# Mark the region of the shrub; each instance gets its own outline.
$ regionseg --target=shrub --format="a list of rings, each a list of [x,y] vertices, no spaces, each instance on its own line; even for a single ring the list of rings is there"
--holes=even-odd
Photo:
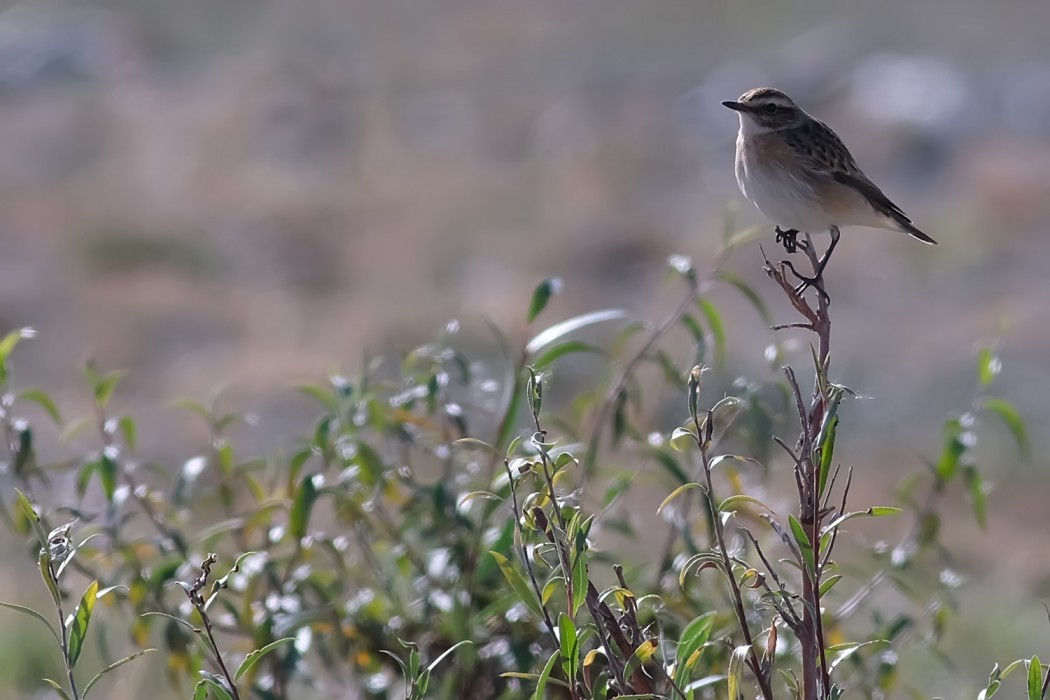
[[[493,326],[499,360],[471,360],[454,324],[412,352],[370,360],[358,375],[300,386],[321,413],[312,431],[265,458],[245,458],[227,436],[242,415],[222,410],[218,401],[177,403],[204,421],[210,436],[208,451],[177,466],[139,462],[137,420],[112,408],[122,374],[85,367],[95,412],[64,430],[95,429],[98,452],[44,465],[35,457],[34,426],[19,415],[32,402],[61,424],[60,411],[42,390],[12,388],[10,357],[27,332],[10,334],[0,345],[0,369],[11,488],[3,500],[5,524],[31,544],[54,612],[3,604],[51,629],[65,673],[44,681],[62,698],[85,698],[122,665],[154,650],[175,693],[200,698],[733,698],[885,697],[910,687],[897,671],[899,655],[911,646],[934,647],[952,618],[956,576],[942,563],[939,505],[953,483],[964,484],[978,522],[985,524],[985,484],[971,457],[984,417],[1003,420],[1024,449],[1025,425],[1009,402],[986,394],[1000,366],[992,350],[981,351],[975,403],[945,423],[943,451],[905,488],[896,506],[851,502],[851,471],[834,448],[842,426],[839,407],[855,395],[832,374],[830,299],[820,279],[808,293],[792,290],[794,267],[766,262],[766,273],[803,319],[784,326],[812,333],[812,391],[804,390],[796,369],[730,385],[718,370],[727,352],[726,320],[708,293],[715,284],[738,289],[770,326],[773,322],[758,292],[721,268],[727,254],[755,234],[734,235],[703,274],[681,255],[670,259],[672,277],[686,288],[679,306],[660,324],[643,325],[617,310],[596,311],[540,330],[518,346]],[[849,540],[845,525],[882,515],[901,522],[899,544],[867,550]],[[1029,698],[1046,694],[1042,666],[1035,657],[993,672],[982,697],[991,697],[1009,672],[1026,668]],[[792,506],[769,507],[766,484],[776,472],[792,474]],[[569,397],[551,391],[576,380],[554,370],[583,357],[587,385]],[[526,315],[533,326],[561,284],[547,279],[536,288]],[[666,497],[654,514],[636,498],[643,475],[661,483]],[[69,481],[76,503],[49,502],[49,487],[57,480]],[[96,639],[98,674],[86,680],[81,651]],[[587,339],[612,327],[616,338],[602,345]]]

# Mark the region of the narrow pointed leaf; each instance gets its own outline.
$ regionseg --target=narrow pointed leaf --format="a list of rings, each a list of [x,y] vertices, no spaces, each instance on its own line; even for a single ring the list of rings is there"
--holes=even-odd
[[[301,481],[294,500],[289,518],[289,532],[298,541],[306,536],[310,515],[318,494],[315,482],[312,475],[306,474]]]
[[[82,693],[82,697],[86,700],[90,691],[102,678],[106,674],[128,663],[149,653],[157,651],[155,648],[147,648],[116,661],[97,673],[86,685]]]
[[[730,657],[728,673],[728,690],[727,695],[730,700],[738,700],[742,697],[741,686],[744,671],[745,661],[750,648],[744,644],[735,648]]]
[[[1019,450],[1023,456],[1028,457],[1030,449],[1026,425],[1019,411],[1008,401],[998,398],[987,398],[982,401],[982,408],[991,412],[1000,418],[1010,431]]]
[[[709,638],[714,622],[715,611],[703,614],[691,621],[683,630],[678,643],[674,671],[674,682],[680,689],[689,683],[692,671],[699,659],[703,649]]]
[[[673,490],[661,503],[657,509],[657,515],[672,502],[684,493],[690,490],[695,489],[706,490],[703,486],[695,482],[691,482],[682,485]]]
[[[67,660],[70,667],[75,667],[81,653],[97,597],[99,585],[97,580],[91,582],[84,593],[78,606],[69,629],[69,636]]]
[[[534,592],[529,585],[507,557],[495,551],[489,551],[490,555],[495,559],[508,582],[518,598],[527,608],[538,616],[542,618],[542,610]]]
[[[534,290],[530,303],[527,315],[527,322],[531,324],[544,309],[551,298],[559,292],[563,286],[561,278],[549,278],[542,281]]]
[[[461,647],[473,644],[473,640],[461,640],[447,649],[427,665],[426,672],[432,672],[448,657]]]
[[[574,682],[579,664],[579,650],[576,629],[571,617],[563,612],[559,617],[559,643],[562,669],[570,683]]]
[[[45,677],[41,679],[55,690],[58,694],[63,700],[71,700],[70,696],[66,691],[60,684],[53,680]]]
[[[38,562],[38,566],[43,580],[56,606],[61,605],[61,597],[56,578],[52,565],[52,560],[50,554],[42,548],[39,553]]]
[[[704,316],[708,327],[714,339],[715,361],[715,365],[720,367],[723,363],[725,357],[726,345],[726,339],[723,321],[717,308],[709,301],[702,297],[697,300],[697,305]]]
[[[18,395],[18,400],[31,402],[36,404],[42,408],[54,422],[57,426],[62,424],[61,415],[57,406],[51,396],[41,390],[32,388],[21,391]]]
[[[1027,690],[1027,696],[1028,700],[1042,700],[1042,694],[1041,690],[1043,678],[1041,662],[1037,656],[1033,656],[1028,665]]]
[[[569,334],[590,326],[611,321],[629,318],[627,313],[620,309],[608,309],[593,312],[574,317],[549,327],[532,338],[526,346],[526,350],[530,355],[534,355],[542,348],[551,344]]]
[[[46,548],[48,544],[48,535],[44,530],[39,516],[23,492],[19,489],[15,489],[17,496],[17,502],[23,514],[29,522],[33,530],[37,537],[40,547]]]
[[[768,308],[765,303],[752,287],[746,283],[743,279],[731,273],[721,271],[717,274],[717,278],[732,285],[746,297],[767,326],[773,325],[773,320]],[[746,231],[743,233],[754,235],[764,233],[763,229],[759,228]]]
[[[545,700],[546,696],[546,687],[554,668],[560,657],[560,651],[555,651],[548,660],[538,678],[536,688],[530,700]]]
[[[217,700],[233,700],[233,698],[223,682],[218,677],[211,673],[202,671],[201,673],[206,676],[200,683],[205,685],[208,691],[212,692],[216,696]],[[200,691],[195,691],[195,699],[198,697],[196,693]],[[201,695],[202,699],[208,695]]]
[[[40,621],[47,627],[57,642],[61,643],[57,632],[48,620],[40,613],[30,608],[15,604],[4,602],[0,602],[0,606],[22,613]]]
[[[815,565],[813,551],[809,538],[802,525],[794,515],[788,515],[789,524],[792,534],[807,565],[810,571],[814,571]]]
[[[242,662],[235,673],[234,680],[238,680],[261,660],[264,656],[273,651],[280,646],[287,643],[296,641],[294,637],[288,637],[276,640],[248,654]]]
[[[552,346],[533,360],[531,364],[536,370],[541,371],[553,364],[555,361],[564,356],[576,353],[590,353],[602,355],[603,351],[599,348],[593,345],[577,340],[569,340]]]
[[[745,494],[738,494],[724,499],[718,506],[718,511],[727,511],[730,507],[740,503],[752,503],[761,507],[770,513],[776,516],[776,512],[759,499],[755,497]]]

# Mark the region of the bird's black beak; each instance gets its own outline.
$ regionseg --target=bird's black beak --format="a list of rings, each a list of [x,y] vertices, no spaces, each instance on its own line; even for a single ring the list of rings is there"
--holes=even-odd
[[[747,107],[740,102],[732,101],[723,101],[722,104],[726,107],[732,110],[740,112],[747,111]]]

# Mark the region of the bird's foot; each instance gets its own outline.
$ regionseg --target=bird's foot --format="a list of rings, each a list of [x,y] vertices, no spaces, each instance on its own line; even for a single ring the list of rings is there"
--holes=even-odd
[[[798,240],[799,231],[796,229],[783,230],[779,226],[775,226],[776,243],[782,243],[787,253],[792,254],[800,250],[806,250],[806,242]]]
[[[830,302],[830,297],[824,289],[823,270],[823,266],[819,267],[816,275],[812,277],[808,277],[799,273],[790,261],[785,260],[781,263],[788,268],[794,277],[801,281],[791,290],[794,296],[801,298],[805,291],[811,287],[817,290],[826,305]]]

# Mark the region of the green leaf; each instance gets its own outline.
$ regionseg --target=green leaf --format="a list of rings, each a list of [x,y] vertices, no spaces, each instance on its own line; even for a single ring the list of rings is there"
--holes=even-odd
[[[567,678],[571,684],[575,681],[580,659],[577,635],[575,626],[570,616],[563,612],[559,615],[559,646],[562,660],[561,664]]]
[[[550,347],[543,353],[532,361],[531,364],[536,370],[541,371],[552,364],[558,359],[567,355],[575,353],[592,353],[600,355],[604,354],[600,348],[590,344],[575,340],[569,340]]]
[[[401,670],[403,678],[407,684],[411,682],[409,675],[409,671],[408,667],[402,659],[397,654],[385,649],[380,649],[379,653],[383,654],[393,659],[397,663]]]
[[[702,297],[697,299],[697,305],[707,321],[707,325],[711,332],[714,339],[715,361],[716,366],[721,367],[724,361],[726,345],[726,339],[724,327],[721,316],[717,308],[709,301]]]
[[[38,560],[38,566],[46,586],[49,591],[56,606],[61,606],[61,598],[55,573],[52,567],[52,560],[48,550],[43,548],[39,551]]]
[[[297,541],[301,540],[306,536],[310,515],[318,494],[313,475],[306,474],[301,481],[293,503],[289,518],[289,529],[291,534]]]
[[[40,613],[30,608],[12,603],[8,603],[0,601],[0,606],[22,613],[40,621],[47,627],[57,642],[61,643],[57,632],[48,620]]]
[[[60,684],[53,680],[45,677],[41,679],[55,690],[60,696],[64,700],[71,700],[70,697],[66,691]]]
[[[540,349],[549,345],[569,334],[590,326],[611,321],[629,318],[628,314],[620,309],[607,309],[593,312],[574,317],[554,325],[542,331],[531,339],[526,346],[526,353],[534,356]]]
[[[687,491],[694,489],[699,489],[706,492],[706,488],[700,484],[695,482],[691,482],[682,485],[673,490],[661,503],[657,510],[657,515],[674,500]]]
[[[965,453],[967,448],[961,437],[965,431],[957,419],[952,419],[947,422],[944,429],[944,435],[945,443],[940,457],[935,467],[935,473],[942,482],[947,482],[955,475],[961,458]]]
[[[1011,433],[1018,448],[1022,455],[1026,457],[1029,455],[1029,442],[1025,423],[1018,410],[1008,401],[998,398],[987,398],[982,401],[982,408],[995,414],[1003,421]]]
[[[98,460],[96,469],[104,494],[111,504],[116,493],[117,477],[117,463],[108,455],[104,451]]]
[[[462,646],[474,644],[472,640],[461,640],[448,648],[427,665],[426,672],[430,673],[435,670],[438,665]]]
[[[232,696],[226,687],[225,682],[218,677],[211,673],[206,671],[200,671],[203,678],[198,685],[199,688],[202,683],[206,686],[206,690],[213,692],[218,700],[234,700]],[[195,689],[195,700],[208,697],[205,695],[196,695],[199,691]]]
[[[589,581],[586,543],[576,547],[571,567],[572,599],[571,603],[570,614],[574,615],[583,605],[587,595]],[[586,533],[580,533],[578,539],[586,539]]]
[[[692,447],[696,446],[697,439],[694,433],[688,429],[683,427],[679,427],[674,430],[671,435],[669,441],[671,448],[677,452],[686,452]]]
[[[6,382],[8,377],[8,361],[11,354],[17,344],[23,339],[31,338],[35,336],[35,331],[31,328],[26,327],[9,332],[0,342],[0,383]]]
[[[654,448],[648,453],[652,458],[656,460],[659,465],[667,471],[674,481],[680,484],[689,482],[689,478],[675,459],[667,450],[659,448]]]
[[[875,645],[888,645],[891,643],[884,639],[878,639],[860,643],[847,643],[828,646],[826,651],[835,653],[835,658],[829,663],[829,671],[832,671],[862,648]]]
[[[982,529],[987,529],[987,500],[985,490],[985,485],[977,469],[972,466],[965,466],[962,470],[962,474],[968,489],[969,496],[974,512],[975,518]]]
[[[62,422],[60,413],[57,406],[51,397],[42,390],[30,388],[22,391],[17,395],[17,399],[21,401],[27,401],[36,404],[42,408],[54,422],[57,425],[61,425]]]
[[[316,400],[329,412],[336,412],[338,405],[338,401],[330,388],[323,387],[313,383],[304,383],[298,385],[296,388],[299,392]]]
[[[463,507],[467,503],[473,500],[478,499],[500,501],[505,500],[497,494],[487,491],[473,491],[463,495],[458,502],[459,507]]]
[[[723,271],[719,271],[716,275],[716,279],[723,281],[733,286],[745,296],[767,326],[773,325],[773,319],[766,304],[750,285],[741,278],[731,273]],[[764,233],[764,229],[758,228],[743,233]]]
[[[468,449],[477,449],[486,451],[497,457],[502,457],[501,453],[493,446],[486,442],[476,438],[470,437],[464,437],[453,442],[453,446]]]
[[[882,517],[896,514],[902,512],[901,508],[882,506],[869,508],[865,511],[856,511],[843,514],[837,517],[823,527],[821,533],[822,535],[830,531],[844,522],[851,519],[859,517]]]
[[[709,638],[714,624],[715,611],[711,611],[700,616],[691,621],[683,630],[678,643],[674,671],[674,681],[676,686],[683,688],[687,684]]]
[[[989,386],[1001,370],[1001,362],[998,356],[989,348],[983,348],[979,351],[978,358],[978,376],[981,387]]]
[[[96,674],[86,685],[81,694],[84,699],[86,699],[90,691],[102,678],[106,674],[118,668],[123,665],[149,653],[157,651],[155,648],[147,648],[123,658],[111,664]]]
[[[490,555],[495,559],[508,582],[520,601],[531,611],[542,618],[543,614],[534,592],[514,567],[509,559],[498,552],[490,551]]]
[[[730,658],[728,673],[728,689],[727,696],[729,700],[739,700],[742,696],[740,688],[743,679],[743,675],[745,664],[745,660],[749,652],[750,647],[746,645],[741,645],[734,649]]]
[[[727,511],[729,507],[741,503],[746,502],[756,504],[775,516],[777,514],[772,509],[760,500],[752,496],[745,494],[738,494],[724,499],[719,505],[717,511]]]
[[[1041,690],[1042,682],[1042,667],[1038,656],[1033,656],[1028,665],[1027,690],[1027,696],[1028,700],[1042,700],[1042,694]]]
[[[623,672],[625,678],[630,678],[638,668],[642,666],[652,658],[658,650],[657,640],[649,639],[640,643],[628,659]]]
[[[39,516],[28,499],[22,491],[16,488],[16,498],[20,509],[26,518],[37,537],[38,543],[41,548],[46,548],[48,545],[48,535],[44,530]]]
[[[102,377],[94,384],[93,389],[96,403],[99,407],[103,408],[107,406],[118,383],[126,374],[122,371],[114,371]]]
[[[537,686],[530,700],[546,700],[546,687],[554,668],[560,657],[560,652],[556,650],[551,656],[541,672],[537,681]]]
[[[69,626],[69,635],[67,661],[70,668],[75,667],[81,653],[96,600],[99,584],[97,580],[91,582],[84,593]]]
[[[134,452],[137,448],[137,427],[135,422],[129,415],[125,415],[119,418],[118,425],[120,430],[125,444],[130,452]]]
[[[821,435],[822,441],[819,445],[820,464],[819,465],[819,480],[818,493],[822,495],[826,487],[827,481],[830,474],[834,453],[835,442],[839,420],[837,416],[829,422],[827,430]]]
[[[280,646],[287,643],[296,641],[294,637],[285,637],[272,642],[248,654],[242,662],[235,673],[234,680],[238,680],[261,660],[264,656],[273,651]]]
[[[559,278],[549,278],[542,281],[534,290],[530,303],[527,315],[527,322],[531,324],[544,309],[552,297],[561,291],[564,282]]]
[[[801,554],[811,573],[815,569],[814,553],[809,538],[802,525],[793,515],[788,515],[790,529],[795,540],[799,547]]]
[[[844,577],[840,574],[834,574],[824,579],[821,583],[819,590],[821,596],[825,595],[829,591]]]

